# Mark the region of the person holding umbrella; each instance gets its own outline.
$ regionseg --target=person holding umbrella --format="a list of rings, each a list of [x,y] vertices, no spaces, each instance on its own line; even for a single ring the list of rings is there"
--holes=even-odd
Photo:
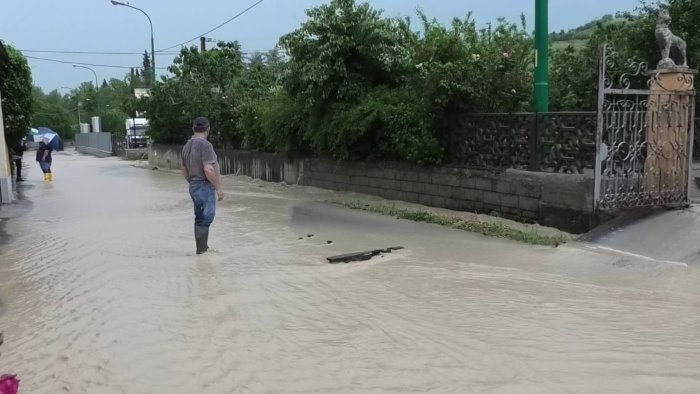
[[[36,154],[36,160],[39,164],[41,169],[44,174],[44,180],[48,182],[52,181],[52,174],[51,170],[52,158],[51,154],[53,150],[49,147],[47,138],[43,138],[40,142],[39,147]]]
[[[52,160],[51,153],[54,151],[62,151],[64,148],[61,139],[55,131],[45,127],[40,127],[38,128],[41,139],[39,147],[36,156],[36,160],[39,164],[44,175],[44,181],[53,181],[51,168]]]

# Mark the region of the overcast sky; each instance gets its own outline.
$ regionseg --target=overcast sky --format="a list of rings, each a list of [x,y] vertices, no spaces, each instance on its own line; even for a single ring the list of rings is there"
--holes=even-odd
[[[151,47],[148,21],[144,15],[135,10],[111,4],[109,0],[0,0],[0,12],[3,20],[0,24],[0,39],[22,50],[130,52],[135,54],[118,55],[70,54],[25,52],[25,55],[67,61],[122,66],[127,68],[94,67],[100,81],[114,77],[121,78],[128,72],[128,67],[139,66],[142,55],[136,55]],[[259,0],[132,0],[131,5],[141,8],[149,14],[153,21],[156,51],[169,47],[198,36],[246,9]],[[239,40],[245,51],[273,49],[280,36],[297,28],[305,19],[305,9],[327,2],[323,0],[263,0],[260,4],[239,18],[207,36],[221,40]],[[521,13],[525,14],[529,30],[534,29],[534,0],[370,0],[372,6],[384,10],[386,16],[415,16],[415,10],[420,8],[428,15],[446,23],[456,16],[464,16],[471,10],[478,25],[484,26],[500,17],[517,22]],[[606,14],[613,14],[617,11],[632,11],[640,0],[550,0],[550,31],[573,28]],[[35,83],[48,91],[65,86],[73,87],[84,81],[95,80],[91,72],[65,64],[29,59]],[[170,65],[173,55],[160,53],[156,58],[156,66],[163,67]]]

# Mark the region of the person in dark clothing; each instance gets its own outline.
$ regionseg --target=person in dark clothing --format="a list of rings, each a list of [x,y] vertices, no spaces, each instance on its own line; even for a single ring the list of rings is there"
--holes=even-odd
[[[16,171],[16,181],[19,182],[25,181],[24,180],[21,175],[22,171],[22,160],[24,152],[27,150],[26,143],[26,136],[16,144],[13,148],[13,160],[15,165]]]
[[[52,158],[51,156],[52,150],[47,144],[45,138],[39,145],[36,156],[36,160],[39,164],[41,169],[44,174],[44,180],[49,182],[52,181],[52,174],[51,170]]]

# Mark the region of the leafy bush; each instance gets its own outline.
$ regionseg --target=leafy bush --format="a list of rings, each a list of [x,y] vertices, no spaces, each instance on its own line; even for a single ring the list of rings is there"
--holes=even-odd
[[[190,133],[189,122],[194,116],[209,116],[212,121],[215,141],[249,149],[307,154],[344,159],[387,158],[422,163],[439,163],[445,160],[446,147],[462,113],[530,111],[532,106],[534,44],[523,18],[519,25],[500,20],[493,29],[479,29],[469,13],[445,26],[419,12],[420,33],[414,32],[409,19],[388,18],[368,4],[349,0],[333,0],[328,3],[307,11],[308,18],[298,29],[282,37],[279,44],[281,51],[257,54],[244,62],[238,43],[223,43],[212,50],[202,53],[195,48],[184,49],[171,66],[172,76],[155,85],[146,106],[154,138],[160,142],[183,142]],[[621,58],[659,60],[653,37],[657,5],[644,1],[638,13],[615,16],[628,20],[610,22],[612,15],[584,26],[588,43],[579,50],[571,47],[551,52],[550,110],[594,110],[596,101],[598,48],[604,41],[615,45]],[[668,0],[668,7],[674,19],[674,31],[688,39],[691,64],[699,59],[700,39],[690,34],[700,21],[700,7],[692,7],[696,0]]]
[[[33,99],[31,71],[27,62],[20,52],[11,46],[4,44],[9,56],[9,60],[7,63],[0,65],[0,91],[2,95],[2,105],[6,142],[10,147],[17,143],[23,136],[27,135],[31,122],[33,107]]]

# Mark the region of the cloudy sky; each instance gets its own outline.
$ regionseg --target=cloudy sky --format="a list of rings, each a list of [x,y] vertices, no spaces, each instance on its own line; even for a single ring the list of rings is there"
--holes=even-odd
[[[137,11],[124,7],[112,5],[109,0],[1,0],[0,11],[4,21],[0,25],[0,39],[24,51],[29,56],[66,62],[60,63],[30,58],[35,83],[46,90],[75,86],[84,81],[94,80],[94,76],[89,70],[72,67],[71,62],[92,63],[100,81],[104,78],[122,78],[130,67],[140,65],[142,52],[150,47],[149,25],[145,16]],[[259,1],[255,0],[131,0],[131,5],[141,8],[149,14],[153,21],[156,51],[175,46],[172,50],[157,54],[156,65],[161,68],[170,65],[178,44],[194,38],[191,44],[198,44],[198,37]],[[243,15],[207,36],[221,40],[239,40],[245,51],[267,50],[273,48],[280,36],[297,28],[305,19],[305,9],[327,2],[323,0],[264,0]],[[414,16],[417,8],[443,22],[449,22],[454,16],[465,16],[470,10],[479,25],[484,26],[500,17],[517,22],[521,13],[525,14],[529,29],[534,28],[534,0],[370,0],[371,5],[384,10],[386,16]],[[640,0],[550,0],[550,31],[557,31],[578,26],[605,14],[613,14],[617,11],[632,11]],[[37,52],[33,51],[116,52],[120,54],[92,54]]]

